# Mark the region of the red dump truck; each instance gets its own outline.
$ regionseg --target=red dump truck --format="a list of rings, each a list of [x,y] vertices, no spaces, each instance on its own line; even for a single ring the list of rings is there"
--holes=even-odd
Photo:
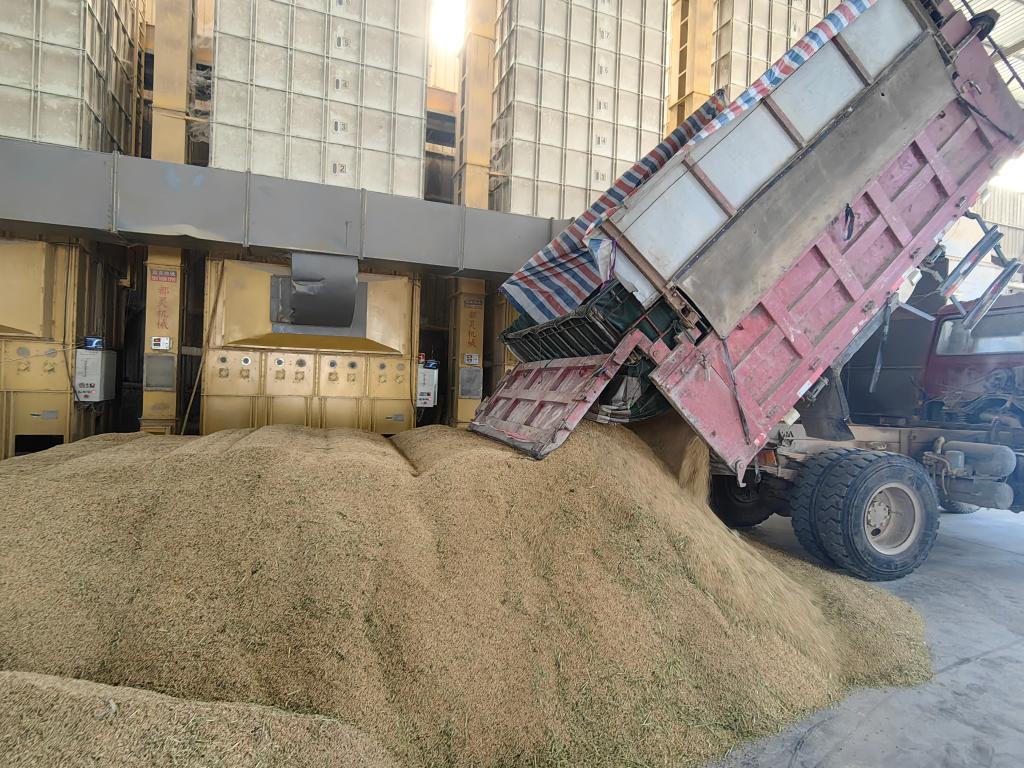
[[[810,537],[822,557],[866,579],[887,579],[906,574],[926,558],[938,526],[937,483],[921,463],[899,453],[850,443],[837,371],[901,306],[901,291],[934,267],[943,233],[968,210],[999,166],[1024,144],[1024,113],[1009,93],[986,38],[997,19],[988,13],[968,18],[944,0],[846,0],[733,103],[713,99],[631,170],[564,233],[501,287],[522,315],[501,337],[521,361],[480,408],[470,428],[542,458],[562,444],[583,417],[624,424],[674,410],[710,445],[717,488],[759,495],[774,482],[795,481]],[[780,439],[792,443],[793,430],[818,445],[792,452],[786,467],[779,466]]]

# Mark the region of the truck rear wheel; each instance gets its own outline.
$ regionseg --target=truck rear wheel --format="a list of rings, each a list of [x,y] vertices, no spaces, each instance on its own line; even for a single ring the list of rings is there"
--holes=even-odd
[[[739,486],[734,476],[713,475],[711,487],[711,506],[716,515],[731,528],[748,528],[758,525],[768,519],[775,511],[774,497],[769,492],[766,481],[758,482],[748,479],[744,487]]]
[[[898,454],[857,450],[839,458],[822,479],[815,514],[818,535],[823,548],[836,565],[864,579],[875,581],[898,579],[912,572],[926,559],[934,543],[939,525],[937,492],[923,467],[910,459]]]
[[[850,448],[832,448],[811,456],[803,465],[797,474],[789,507],[794,534],[806,552],[824,564],[830,566],[835,565],[822,545],[817,531],[815,513],[818,504],[819,492],[824,477],[837,461],[855,450]]]

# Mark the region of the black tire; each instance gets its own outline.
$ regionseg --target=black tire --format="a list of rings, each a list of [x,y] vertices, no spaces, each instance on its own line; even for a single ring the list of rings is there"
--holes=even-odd
[[[900,454],[858,450],[838,459],[823,479],[818,494],[818,506],[815,515],[820,542],[836,565],[865,580],[880,581],[899,579],[912,572],[926,559],[934,543],[939,527],[938,499],[934,485],[922,466]],[[873,503],[878,500],[877,514],[884,517],[875,523],[871,517]],[[873,524],[878,526],[872,530],[867,527]]]
[[[971,514],[977,512],[980,508],[979,506],[950,500],[946,499],[941,502],[942,509],[947,513],[960,515],[967,514]]]
[[[748,528],[758,525],[766,520],[775,513],[771,500],[765,497],[766,484],[747,479],[745,487],[740,488],[734,476],[713,475],[711,485],[711,506],[716,515],[730,528]]]
[[[823,478],[839,459],[855,451],[850,448],[830,448],[812,456],[803,465],[797,474],[789,507],[792,527],[796,537],[806,552],[827,566],[835,565],[821,544],[816,526],[814,511],[818,505],[819,491]]]
[[[760,489],[763,501],[772,513],[784,517],[790,517],[789,503],[793,493],[793,483],[776,476],[762,474]]]

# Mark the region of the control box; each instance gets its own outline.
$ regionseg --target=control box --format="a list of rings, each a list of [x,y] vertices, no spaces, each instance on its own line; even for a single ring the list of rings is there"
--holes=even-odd
[[[113,399],[115,395],[116,355],[113,350],[80,349],[76,351],[75,384],[76,402],[99,402]]]
[[[436,401],[438,378],[438,372],[437,368],[429,368],[421,363],[418,368],[417,390],[416,403],[416,408],[427,408],[436,406]]]

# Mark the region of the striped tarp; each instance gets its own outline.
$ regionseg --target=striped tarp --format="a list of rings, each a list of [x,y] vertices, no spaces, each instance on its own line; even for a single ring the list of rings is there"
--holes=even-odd
[[[846,0],[810,30],[766,72],[729,104],[725,104],[723,91],[717,92],[699,109],[621,177],[585,212],[501,286],[501,291],[521,313],[540,323],[562,316],[579,306],[611,277],[606,264],[600,264],[586,244],[586,234],[680,151],[705,138],[753,107],[776,88],[812,55],[878,0]]]

